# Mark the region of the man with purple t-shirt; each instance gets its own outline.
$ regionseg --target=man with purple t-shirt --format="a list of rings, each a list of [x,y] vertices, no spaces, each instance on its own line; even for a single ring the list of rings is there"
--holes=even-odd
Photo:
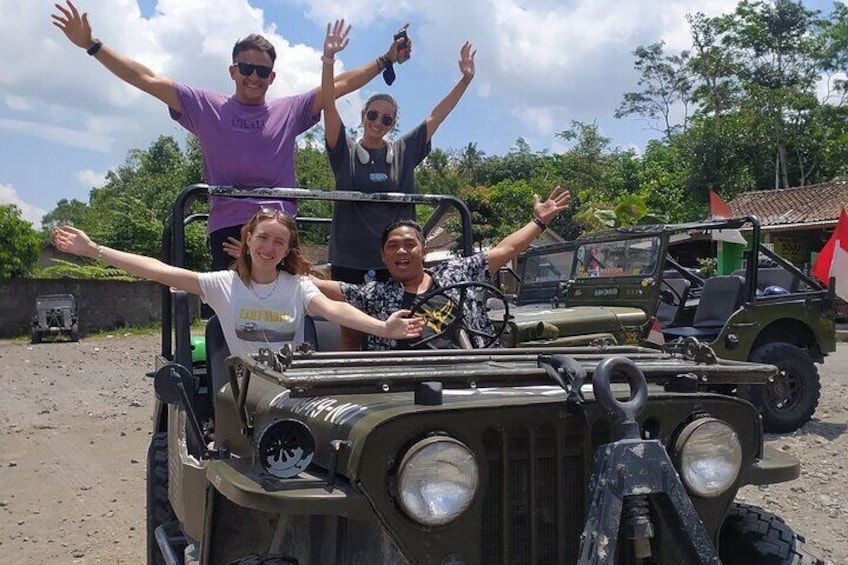
[[[56,4],[57,13],[52,15],[53,23],[76,45],[84,49],[120,79],[159,99],[169,107],[171,117],[197,137],[202,149],[205,182],[215,185],[235,185],[245,187],[295,187],[295,137],[317,123],[323,104],[321,88],[271,101],[266,101],[266,93],[276,76],[273,67],[276,57],[274,46],[260,35],[252,34],[234,44],[229,72],[235,86],[235,93],[231,96],[186,86],[156,74],[144,65],[120,55],[93,37],[87,13],[80,13],[71,0],[67,0],[67,7]],[[239,240],[241,226],[261,207],[281,208],[292,214],[297,210],[294,203],[271,200],[212,197],[208,227],[214,270],[226,269],[233,260],[227,253],[238,249],[233,240]],[[386,54],[367,64],[335,77],[336,96],[340,97],[361,87],[373,78],[384,68],[397,60],[397,41]]]

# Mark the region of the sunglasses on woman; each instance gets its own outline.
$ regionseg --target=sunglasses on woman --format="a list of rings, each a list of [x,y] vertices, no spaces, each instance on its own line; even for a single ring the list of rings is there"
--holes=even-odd
[[[273,70],[272,67],[248,63],[238,62],[236,64],[241,75],[246,76],[250,76],[255,71],[258,76],[263,79],[268,78]]]
[[[387,127],[391,126],[394,122],[395,118],[393,116],[386,114],[381,114],[374,110],[370,110],[366,112],[366,118],[370,121],[376,121],[378,117],[381,117],[381,121],[383,125]]]
[[[292,220],[294,220],[295,216],[283,210],[266,206],[261,207],[259,212],[263,215],[273,217],[280,217]]]

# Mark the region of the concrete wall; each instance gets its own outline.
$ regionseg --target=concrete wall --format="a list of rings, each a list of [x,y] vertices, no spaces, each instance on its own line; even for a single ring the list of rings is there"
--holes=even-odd
[[[76,299],[81,334],[130,326],[155,325],[161,321],[161,284],[145,281],[122,281],[67,279],[0,279],[0,338],[28,335],[32,317],[36,311],[36,296],[48,294],[73,294]],[[199,299],[192,296],[191,309],[194,317],[199,313]]]

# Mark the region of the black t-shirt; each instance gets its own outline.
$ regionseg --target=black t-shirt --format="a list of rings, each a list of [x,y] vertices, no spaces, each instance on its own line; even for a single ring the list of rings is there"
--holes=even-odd
[[[423,121],[419,126],[408,132],[398,139],[388,140],[385,147],[377,149],[362,148],[366,157],[364,164],[357,155],[357,141],[345,136],[343,123],[334,148],[328,151],[329,160],[335,176],[336,190],[355,191],[372,194],[389,192],[415,194],[414,170],[430,151],[431,145],[426,138],[426,125]],[[383,268],[380,253],[382,232],[386,225],[401,219],[415,219],[415,206],[411,204],[336,202],[334,206],[329,249],[329,260],[332,265],[354,269]]]

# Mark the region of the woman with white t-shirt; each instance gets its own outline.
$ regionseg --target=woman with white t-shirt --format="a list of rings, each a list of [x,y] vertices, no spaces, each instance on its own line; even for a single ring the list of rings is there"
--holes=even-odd
[[[295,221],[278,210],[264,210],[257,213],[242,229],[240,255],[233,270],[200,273],[170,265],[153,258],[115,250],[93,242],[82,230],[69,226],[55,228],[54,235],[57,248],[64,252],[97,259],[141,277],[197,295],[212,307],[218,317],[231,354],[238,355],[256,352],[262,346],[276,349],[288,342],[302,343],[305,314],[319,315],[331,321],[360,331],[394,339],[406,339],[420,335],[422,322],[417,318],[404,318],[408,311],[397,311],[384,322],[369,316],[347,303],[332,300],[324,296],[307,276],[311,264],[301,254]]]

